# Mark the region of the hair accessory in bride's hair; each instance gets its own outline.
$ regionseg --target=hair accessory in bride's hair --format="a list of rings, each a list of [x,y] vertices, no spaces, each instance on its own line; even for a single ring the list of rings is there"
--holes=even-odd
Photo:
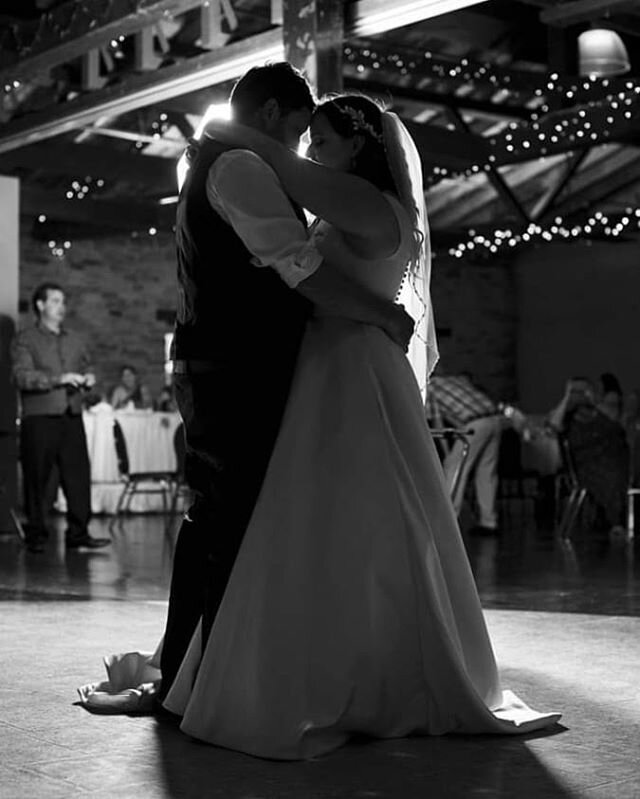
[[[342,106],[336,103],[335,106],[339,112],[348,115],[351,119],[353,127],[355,132],[361,130],[367,133],[376,141],[380,144],[384,143],[383,134],[376,132],[372,124],[366,121],[364,113],[361,109],[357,110],[348,105]]]

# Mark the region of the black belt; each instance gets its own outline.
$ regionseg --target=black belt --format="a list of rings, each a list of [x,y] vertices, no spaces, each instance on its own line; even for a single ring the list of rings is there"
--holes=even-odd
[[[173,374],[204,374],[214,372],[220,370],[220,364],[213,361],[197,359],[190,359],[186,360],[173,360]]]

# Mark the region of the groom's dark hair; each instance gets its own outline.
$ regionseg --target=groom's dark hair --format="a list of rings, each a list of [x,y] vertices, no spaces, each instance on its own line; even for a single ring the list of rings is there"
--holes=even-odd
[[[236,84],[230,96],[230,105],[237,120],[241,122],[260,108],[270,99],[275,99],[283,113],[301,109],[314,110],[315,104],[310,87],[303,74],[287,62],[277,62],[250,69]]]

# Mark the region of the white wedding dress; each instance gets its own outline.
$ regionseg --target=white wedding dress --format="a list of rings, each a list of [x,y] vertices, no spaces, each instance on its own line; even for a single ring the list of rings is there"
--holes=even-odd
[[[473,733],[522,733],[557,722],[559,714],[535,712],[499,685],[497,669],[470,567],[425,417],[417,382],[404,352],[376,327],[334,318],[318,318],[309,322],[283,424],[260,496],[204,652],[198,630],[163,706],[184,718],[180,729],[192,736],[217,745],[268,758],[295,759],[317,756],[343,744],[353,732],[386,739],[414,734]],[[339,233],[321,222],[313,233],[325,258],[380,295],[393,299],[401,282],[413,240],[411,225],[401,205],[390,197],[402,231],[402,244],[393,257],[369,262],[354,256]]]

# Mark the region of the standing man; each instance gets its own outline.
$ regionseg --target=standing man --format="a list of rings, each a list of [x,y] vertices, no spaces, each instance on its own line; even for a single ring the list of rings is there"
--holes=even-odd
[[[95,386],[95,377],[90,368],[90,360],[81,338],[63,326],[66,310],[64,291],[58,284],[44,283],[35,290],[31,304],[38,320],[34,326],[18,333],[13,344],[12,353],[14,378],[21,394],[21,421],[20,444],[26,517],[25,540],[28,551],[36,553],[43,551],[43,540],[47,537],[48,487],[56,465],[67,502],[66,548],[71,549],[98,549],[110,544],[110,539],[91,537],[88,532],[91,509],[90,467],[82,415],[82,391]]]
[[[441,427],[444,419],[448,425],[470,433],[468,455],[460,476],[455,494],[452,499],[456,513],[460,514],[468,478],[474,472],[476,497],[480,518],[473,531],[480,534],[495,534],[498,529],[498,518],[496,504],[498,481],[497,468],[500,442],[504,420],[495,403],[482,391],[474,385],[469,375],[465,373],[457,376],[436,375],[430,381],[427,394],[427,415],[433,425]],[[443,466],[448,486],[452,489],[457,467],[462,456],[463,441],[457,438],[444,460]]]

